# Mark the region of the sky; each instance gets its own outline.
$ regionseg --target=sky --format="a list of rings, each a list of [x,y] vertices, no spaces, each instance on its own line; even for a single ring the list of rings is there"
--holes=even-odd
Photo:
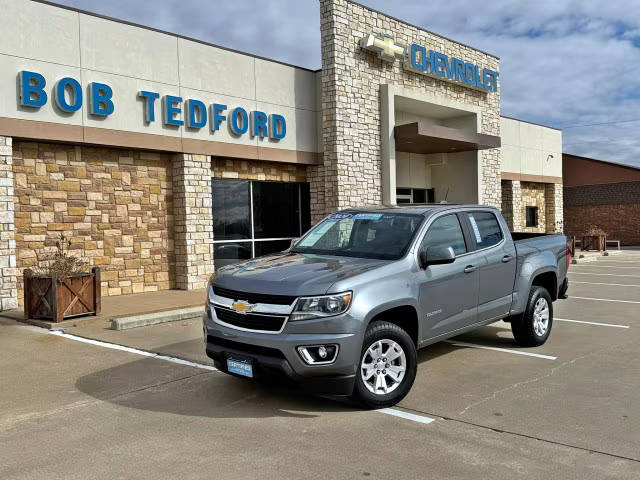
[[[562,129],[565,152],[616,162],[631,164],[640,167],[640,0],[492,0],[484,3],[474,0],[360,0],[361,3],[426,29],[488,52],[500,57],[501,114]],[[313,69],[321,68],[319,0],[72,0],[56,0],[58,3],[195,38],[223,46]]]

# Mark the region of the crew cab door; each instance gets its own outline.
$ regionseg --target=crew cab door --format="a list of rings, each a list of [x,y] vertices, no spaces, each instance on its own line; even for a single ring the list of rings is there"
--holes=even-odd
[[[506,228],[492,211],[471,211],[464,214],[477,253],[484,256],[485,260],[479,270],[479,288],[478,321],[481,322],[504,317],[508,315],[511,305],[517,265],[515,246]]]
[[[465,237],[458,214],[452,213],[437,217],[429,227],[421,243],[419,251],[432,247],[452,247],[456,255],[453,263],[438,265],[430,265],[418,272],[419,286],[419,300],[421,311],[421,340],[437,337],[473,324],[477,322],[477,311],[479,280],[479,269],[485,257],[481,254],[476,255],[468,246],[469,239]]]

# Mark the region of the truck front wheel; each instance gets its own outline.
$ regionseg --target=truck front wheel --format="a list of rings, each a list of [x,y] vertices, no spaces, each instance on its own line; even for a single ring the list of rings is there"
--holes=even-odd
[[[358,403],[368,408],[381,408],[395,405],[405,397],[411,388],[415,379],[417,367],[417,352],[413,341],[407,332],[397,325],[384,321],[374,321],[368,326],[365,335],[356,377],[356,382],[353,396]]]
[[[511,317],[511,324],[512,332],[517,343],[522,346],[528,347],[539,346],[545,343],[549,336],[552,327],[553,319],[553,306],[550,294],[544,287],[536,286],[532,286],[525,311],[520,317]]]

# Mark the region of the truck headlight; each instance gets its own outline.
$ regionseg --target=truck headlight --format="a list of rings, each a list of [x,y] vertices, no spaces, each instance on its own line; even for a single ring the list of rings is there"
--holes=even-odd
[[[310,297],[300,297],[297,302],[293,312],[290,318],[290,321],[313,319],[338,315],[346,312],[350,305],[352,297],[352,292],[345,292],[343,293]]]

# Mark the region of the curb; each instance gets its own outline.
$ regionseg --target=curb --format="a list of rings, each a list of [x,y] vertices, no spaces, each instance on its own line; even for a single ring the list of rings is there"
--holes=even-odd
[[[200,306],[195,307],[191,307],[173,310],[152,312],[143,314],[126,316],[114,317],[111,318],[111,330],[122,330],[152,325],[177,321],[188,320],[199,318],[204,314],[204,307]]]

